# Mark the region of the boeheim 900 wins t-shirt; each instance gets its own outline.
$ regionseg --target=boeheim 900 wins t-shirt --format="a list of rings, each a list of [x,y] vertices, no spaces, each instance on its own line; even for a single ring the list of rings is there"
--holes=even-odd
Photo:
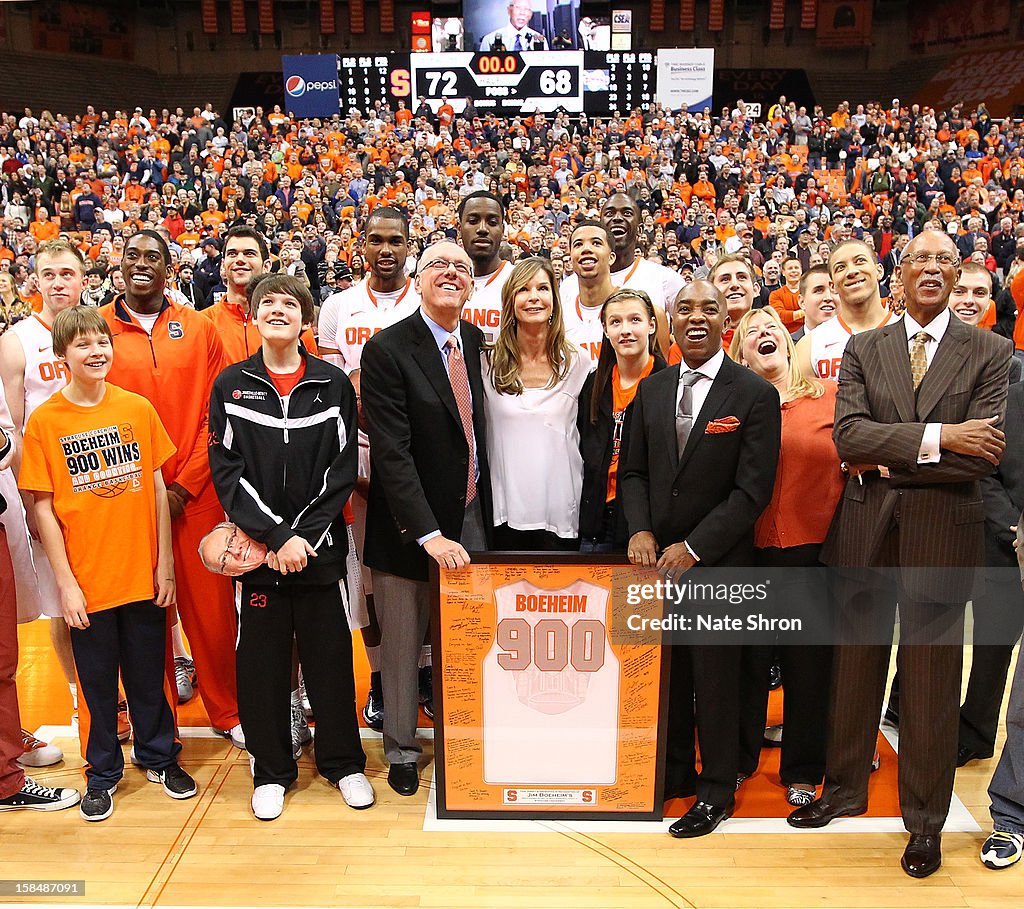
[[[157,552],[154,473],[176,450],[151,404],[145,398],[108,384],[102,402],[92,407],[77,406],[59,392],[35,409],[26,427],[19,487],[25,491],[52,493],[54,511],[62,529],[70,567],[84,595],[89,613],[154,598],[154,574]]]

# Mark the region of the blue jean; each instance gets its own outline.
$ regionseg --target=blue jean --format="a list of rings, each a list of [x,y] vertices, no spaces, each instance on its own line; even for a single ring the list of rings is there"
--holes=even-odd
[[[1024,648],[1022,646],[1011,686],[1006,721],[1007,737],[998,763],[988,790],[991,800],[990,812],[993,819],[993,829],[997,831],[1024,834]]]

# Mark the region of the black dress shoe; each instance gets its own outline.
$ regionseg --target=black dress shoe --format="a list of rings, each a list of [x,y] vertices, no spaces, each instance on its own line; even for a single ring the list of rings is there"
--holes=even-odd
[[[982,753],[966,746],[960,746],[958,749],[956,766],[959,768],[974,760],[986,760],[993,757],[994,751],[989,751],[986,753]]]
[[[392,763],[389,768],[388,775],[388,782],[392,789],[401,795],[410,796],[417,792],[419,784],[417,765],[414,761],[405,763]]]
[[[901,859],[901,866],[906,873],[915,878],[924,878],[934,873],[941,865],[941,834],[930,835],[916,834],[911,834],[908,843]]]
[[[884,713],[884,722],[895,728],[899,728],[899,713],[897,708],[891,704],[887,704]]]
[[[822,799],[817,799],[809,805],[797,809],[788,816],[787,823],[791,826],[802,829],[823,827],[829,824],[832,820],[842,817],[862,815],[867,811],[867,806],[850,808],[834,805]]]
[[[726,806],[716,806],[699,800],[678,820],[669,827],[670,835],[677,838],[694,838],[712,833],[720,823],[730,817],[734,808],[734,801],[730,800]]]

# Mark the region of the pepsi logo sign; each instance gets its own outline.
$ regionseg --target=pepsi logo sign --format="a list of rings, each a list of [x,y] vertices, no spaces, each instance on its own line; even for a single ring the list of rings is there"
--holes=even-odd
[[[286,80],[286,90],[289,95],[293,97],[299,97],[305,93],[307,87],[304,79],[300,76],[296,75],[291,75]]]

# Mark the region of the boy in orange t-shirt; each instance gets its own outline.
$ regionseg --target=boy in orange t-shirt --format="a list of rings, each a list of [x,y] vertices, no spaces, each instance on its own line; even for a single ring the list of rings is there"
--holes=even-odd
[[[125,766],[117,735],[118,669],[132,706],[135,761],[147,770],[147,780],[161,783],[168,797],[188,799],[197,793],[196,783],[176,762],[182,746],[177,742],[164,674],[167,608],[176,602],[169,508],[160,466],[176,452],[152,405],[146,399],[105,382],[113,359],[112,332],[98,310],[76,306],[59,313],[52,326],[53,351],[66,362],[71,375],[69,384],[33,411],[25,430],[19,487],[35,496],[34,510],[42,543],[56,576],[65,623],[69,624],[81,695],[79,724],[88,790],[79,807],[86,821],[103,821],[113,812],[113,796]]]

